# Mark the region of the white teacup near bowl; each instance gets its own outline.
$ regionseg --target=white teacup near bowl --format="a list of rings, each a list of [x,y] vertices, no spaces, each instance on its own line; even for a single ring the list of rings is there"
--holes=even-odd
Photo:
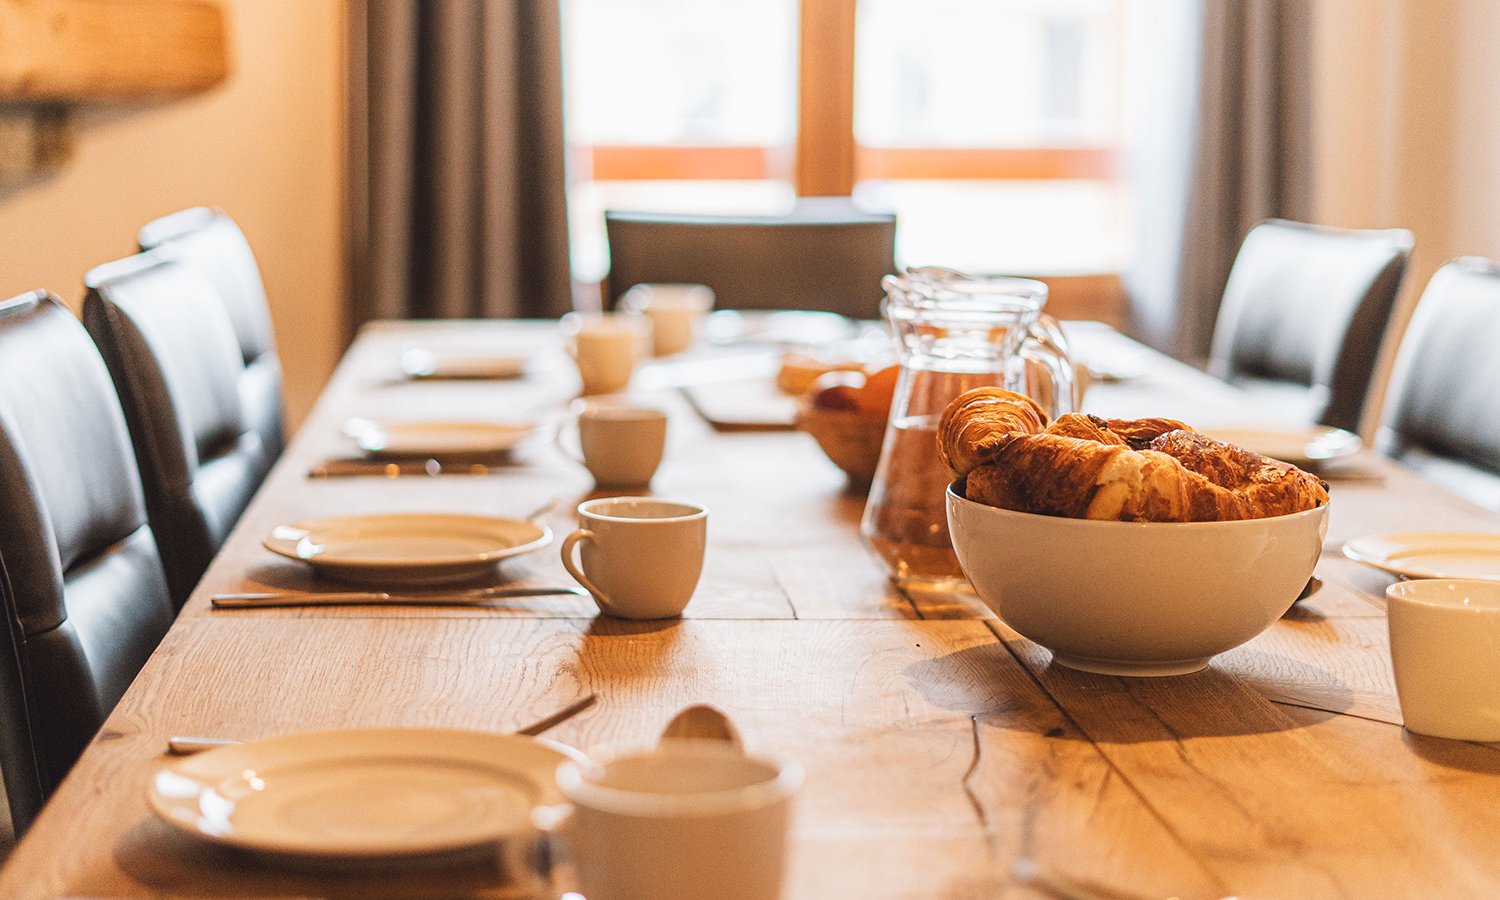
[[[713,290],[702,284],[637,284],[625,292],[620,299],[619,306],[624,312],[642,314],[651,321],[653,332],[653,351],[656,356],[670,355],[688,349],[694,342],[702,323],[714,305],[715,297]]]
[[[570,809],[543,808],[537,812],[538,826],[566,837],[581,870],[584,892],[591,900],[774,900],[781,895],[792,797],[803,784],[803,769],[795,761],[744,754],[738,747],[721,741],[668,739],[653,749],[623,753],[592,764],[565,763],[557,771],[557,783],[572,805]]]
[[[1084,520],[1016,512],[967,500],[956,482],[947,490],[947,515],[953,544],[963,570],[981,599],[1011,628],[1052,652],[1055,663],[1102,674],[1154,676],[1184,674],[1204,668],[1210,658],[1258,636],[1292,606],[1314,571],[1327,527],[1327,506],[1285,516],[1238,521],[1182,523],[1150,523]]]
[[[1399,582],[1386,589],[1389,635],[1397,693],[1407,730],[1434,737],[1483,742],[1500,741],[1500,582],[1454,579],[1433,579]]]
[[[701,505],[643,497],[618,497],[589,500],[577,506],[581,526],[564,539],[560,552],[565,569],[591,594],[604,614],[641,620],[679,616],[691,598],[701,573],[706,543],[707,509]],[[574,548],[578,547],[581,565],[574,560]]]
[[[665,448],[668,416],[662,409],[609,398],[575,400],[578,452],[562,442],[563,449],[587,469],[601,488],[640,487],[648,485],[660,464]],[[567,441],[564,429],[558,432],[558,442]]]
[[[645,356],[651,344],[651,320],[639,316],[620,313],[572,312],[561,317],[560,327],[566,340],[568,351],[576,363],[582,384],[581,394],[585,396],[620,392],[627,387],[637,365]]]

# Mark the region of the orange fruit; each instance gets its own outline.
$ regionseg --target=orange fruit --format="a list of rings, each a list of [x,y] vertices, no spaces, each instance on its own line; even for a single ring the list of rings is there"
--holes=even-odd
[[[865,383],[856,396],[856,407],[860,412],[874,417],[887,418],[890,412],[900,371],[900,365],[890,365],[871,372],[867,375]]]
[[[814,407],[826,410],[858,410],[858,400],[866,380],[863,373],[855,371],[836,371],[826,373],[815,380],[808,392]]]

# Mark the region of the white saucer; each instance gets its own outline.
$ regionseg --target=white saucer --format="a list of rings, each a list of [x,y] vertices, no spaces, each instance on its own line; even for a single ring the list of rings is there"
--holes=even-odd
[[[408,347],[401,353],[400,364],[402,374],[411,379],[445,379],[468,380],[509,379],[522,377],[526,372],[528,357],[524,355],[487,353],[475,351],[443,351],[417,347]]]
[[[1346,557],[1393,574],[1413,578],[1458,578],[1500,581],[1500,533],[1470,532],[1411,532],[1373,535],[1350,540],[1343,545],[1342,551]]]
[[[568,759],[587,762],[575,749],[537,738],[458,730],[389,728],[302,733],[222,747],[164,764],[155,772],[148,792],[151,805],[163,819],[185,832],[252,852],[322,859],[383,858],[442,854],[471,849],[532,831],[532,810],[566,802],[553,779],[557,766]]]
[[[401,514],[342,517],[296,522],[276,527],[262,542],[268,550],[291,559],[306,562],[324,574],[345,581],[376,586],[438,585],[466,581],[487,574],[499,560],[546,546],[553,540],[550,529],[529,521],[497,517],[433,514]]]
[[[345,429],[367,455],[382,457],[430,457],[503,454],[510,451],[534,433],[535,425],[474,422],[430,421],[426,422],[383,422],[354,419]]]
[[[1357,434],[1321,425],[1287,429],[1265,428],[1213,428],[1203,430],[1207,436],[1283,462],[1302,467],[1325,465],[1349,459],[1360,452],[1363,445]]]

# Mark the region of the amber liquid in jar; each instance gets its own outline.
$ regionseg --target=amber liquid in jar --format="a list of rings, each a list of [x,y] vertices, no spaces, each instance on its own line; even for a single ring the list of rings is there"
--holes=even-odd
[[[885,563],[892,576],[904,584],[942,586],[965,580],[952,546],[947,524],[945,490],[952,477],[938,456],[936,438],[937,415],[906,417],[891,423],[863,529],[871,547]]]

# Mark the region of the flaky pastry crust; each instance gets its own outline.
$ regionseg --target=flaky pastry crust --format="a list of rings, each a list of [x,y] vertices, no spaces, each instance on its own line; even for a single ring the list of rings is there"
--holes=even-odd
[[[1197,433],[1181,422],[1166,419],[1110,420],[1069,413],[1048,424],[1035,403],[1019,395],[988,387],[961,395],[946,409],[939,426],[940,454],[957,476],[966,478],[966,495],[971,500],[1023,512],[1088,519],[1160,522],[1191,522],[1237,520],[1284,515],[1315,508],[1329,501],[1325,483],[1300,469]]]

